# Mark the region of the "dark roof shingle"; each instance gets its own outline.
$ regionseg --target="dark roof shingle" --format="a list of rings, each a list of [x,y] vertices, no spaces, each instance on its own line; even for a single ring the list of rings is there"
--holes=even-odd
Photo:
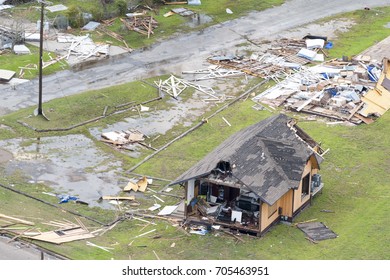
[[[285,115],[279,114],[248,127],[231,136],[201,160],[177,178],[171,184],[181,183],[188,180],[205,176],[209,174],[217,165],[221,161],[229,162],[232,167],[232,175],[260,197],[260,199],[271,205],[274,203],[291,188],[298,188],[306,162],[313,153],[306,143],[297,137],[296,133],[286,124],[290,119]]]

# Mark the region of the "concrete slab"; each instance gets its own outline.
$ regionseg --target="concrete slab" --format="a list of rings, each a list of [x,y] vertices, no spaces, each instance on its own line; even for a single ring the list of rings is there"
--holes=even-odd
[[[371,58],[376,60],[378,62],[382,62],[383,58],[388,57],[386,58],[390,58],[390,36],[388,36],[388,37],[371,47],[361,53],[361,55],[366,55],[371,56]]]

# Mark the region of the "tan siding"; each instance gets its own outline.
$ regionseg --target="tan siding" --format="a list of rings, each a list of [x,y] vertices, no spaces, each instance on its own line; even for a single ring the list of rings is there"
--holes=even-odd
[[[284,195],[278,202],[279,202],[279,206],[277,206],[282,208],[282,210],[281,215],[285,216],[292,217],[292,208],[293,194],[293,190],[289,190],[289,192]]]
[[[294,209],[293,207],[294,212],[298,209],[305,203],[310,199],[310,190],[311,188],[309,186],[309,194],[307,195],[302,199],[302,181],[301,181],[298,189],[296,190],[294,190]],[[309,160],[305,167],[303,172],[302,177],[303,179],[309,172],[310,174],[312,166],[312,162],[313,161]],[[311,182],[311,175],[310,177],[310,184]]]
[[[273,208],[266,203],[262,203],[261,208],[261,223],[260,221],[261,227],[261,231],[265,230],[265,229],[280,217],[279,212],[278,210],[280,206],[282,209],[282,211],[281,215],[290,216],[291,218],[292,214],[292,196],[293,192],[294,191],[290,190],[280,199],[276,202],[277,206],[277,210],[273,215],[269,217],[270,213],[271,214],[269,210]]]

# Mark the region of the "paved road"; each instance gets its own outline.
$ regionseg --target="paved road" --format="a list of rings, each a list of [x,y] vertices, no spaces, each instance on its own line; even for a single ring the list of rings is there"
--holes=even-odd
[[[43,96],[43,101],[74,94],[90,89],[96,89],[151,76],[168,73],[179,73],[183,70],[193,70],[202,67],[205,58],[213,52],[232,49],[236,45],[248,41],[244,37],[251,39],[267,38],[278,33],[331,15],[363,8],[389,5],[389,0],[354,0],[334,1],[312,0],[288,0],[283,5],[260,12],[254,12],[245,17],[216,25],[199,32],[185,34],[157,44],[144,51],[134,52],[124,57],[109,60],[107,64],[76,72],[68,71],[63,71],[50,76],[44,77]],[[0,115],[22,108],[37,104],[38,88],[38,80],[33,81],[17,86],[15,90],[10,87],[0,87]]]
[[[42,255],[41,251],[35,248],[31,245],[27,245],[23,243],[16,241],[12,241],[8,243],[10,239],[0,236],[0,260],[41,260],[42,258],[45,260],[54,260],[58,258],[54,257],[45,253]]]

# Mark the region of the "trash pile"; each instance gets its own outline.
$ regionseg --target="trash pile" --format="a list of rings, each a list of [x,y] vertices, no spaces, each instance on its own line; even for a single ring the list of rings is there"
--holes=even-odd
[[[59,34],[57,37],[57,42],[62,43],[67,43],[71,45],[65,49],[68,51],[65,57],[68,60],[70,55],[76,56],[76,59],[81,61],[89,58],[93,56],[97,57],[102,56],[109,56],[109,44],[95,44],[88,34],[84,36],[76,36],[69,34]]]
[[[107,143],[115,145],[117,147],[132,150],[132,145],[137,144],[141,144],[145,139],[144,134],[139,131],[134,129],[129,129],[131,130],[121,131],[115,131],[102,133],[101,136],[102,137],[101,141]]]
[[[145,35],[149,38],[151,34],[155,34],[153,30],[157,28],[158,27],[158,23],[152,16],[148,16],[144,15],[142,16],[133,16],[126,18],[121,18],[122,23],[125,25],[128,30],[137,32],[138,33]]]
[[[170,95],[171,96],[176,99],[184,90],[188,88],[192,88],[203,93],[207,95],[208,98],[203,101],[212,101],[221,102],[225,101],[228,97],[224,94],[219,93],[215,92],[213,88],[179,78],[173,75],[171,75],[168,79],[164,80],[159,80],[154,82],[160,91]]]
[[[212,56],[208,58],[208,62],[212,64],[220,65],[226,68],[231,69],[239,70],[247,74],[263,78],[272,78],[279,82],[279,78],[284,78],[307,63],[313,62],[324,61],[324,57],[327,55],[324,49],[328,49],[333,46],[332,42],[328,42],[326,37],[314,36],[307,36],[302,39],[287,39],[285,38],[271,42],[265,41],[259,42],[262,46],[267,45],[265,50],[262,52],[254,53],[249,57],[233,55]]]
[[[272,42],[266,41],[255,42],[262,50],[249,56],[227,55],[215,55],[208,58],[208,62],[214,65],[242,73],[275,81],[276,85],[263,92],[252,99],[257,104],[253,107],[263,109],[263,104],[273,108],[278,107],[328,118],[338,121],[346,121],[353,124],[371,123],[390,108],[390,83],[387,71],[389,62],[386,57],[381,64],[367,56],[358,55],[352,58],[344,57],[340,59],[333,59],[325,62],[325,58],[328,57],[326,50],[333,47],[333,43],[325,37],[308,35],[301,39],[280,39]],[[206,78],[218,77],[219,72],[209,74]]]
[[[286,109],[321,116],[340,121],[348,121],[354,124],[367,123],[371,123],[378,117],[384,113],[390,106],[390,87],[386,77],[389,62],[386,58],[382,65],[371,61],[369,57],[365,57],[357,56],[350,61],[338,60],[332,60],[313,67],[301,69],[273,87],[263,92],[252,99],[254,102],[268,105],[272,107],[278,107],[282,106]]]

